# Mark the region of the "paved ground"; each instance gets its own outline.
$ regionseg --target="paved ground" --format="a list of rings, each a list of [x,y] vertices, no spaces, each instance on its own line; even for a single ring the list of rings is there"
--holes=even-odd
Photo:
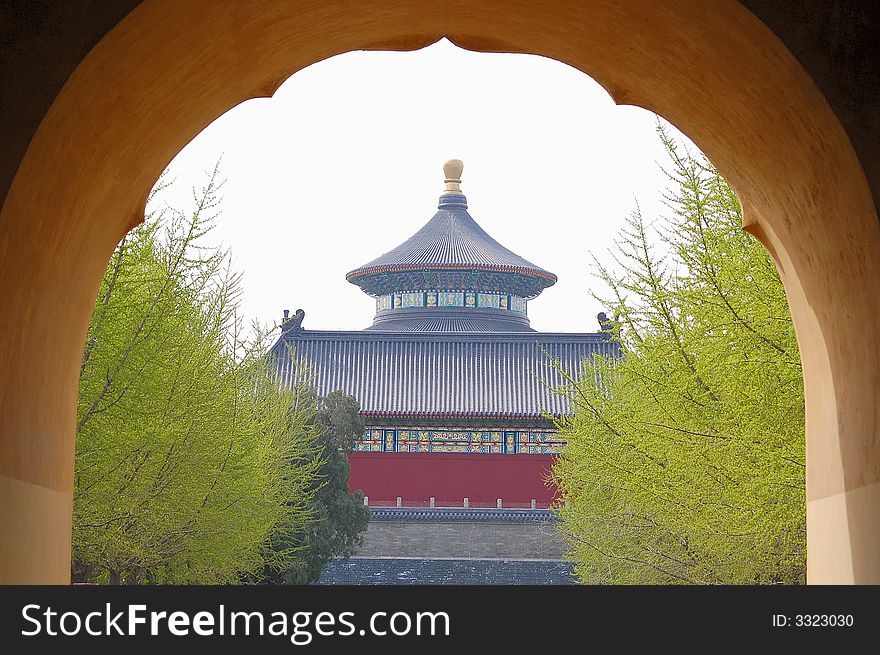
[[[327,585],[351,584],[360,585],[431,585],[454,584],[498,585],[525,585],[548,584],[553,585],[576,584],[571,563],[562,561],[483,559],[444,559],[358,558],[334,559],[326,565],[318,584]]]

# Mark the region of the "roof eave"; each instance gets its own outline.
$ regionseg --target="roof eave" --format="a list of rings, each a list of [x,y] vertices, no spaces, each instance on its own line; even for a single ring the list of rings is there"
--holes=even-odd
[[[396,412],[361,410],[359,414],[366,417],[375,418],[414,419],[515,419],[534,419],[553,420],[562,418],[563,414],[535,413],[494,413],[490,412],[454,413],[410,412]]]
[[[473,270],[519,274],[542,279],[548,283],[545,288],[554,285],[558,280],[557,276],[549,272],[539,269],[498,265],[480,264],[422,264],[414,265],[405,264],[401,265],[394,265],[367,267],[356,269],[346,274],[346,280],[357,285],[356,279],[382,273],[404,271],[418,271]]]

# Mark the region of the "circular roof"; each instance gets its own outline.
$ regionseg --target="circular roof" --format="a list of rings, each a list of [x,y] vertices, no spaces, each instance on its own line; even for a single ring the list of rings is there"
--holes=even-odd
[[[488,271],[515,276],[521,289],[524,283],[531,297],[558,281],[556,276],[507,249],[486,233],[468,213],[466,197],[459,190],[460,179],[447,177],[446,182],[447,191],[441,196],[438,211],[430,221],[411,237],[390,251],[347,274],[345,278],[370,293],[387,293],[388,284],[370,284],[375,277],[399,271],[438,271],[461,270]],[[447,175],[461,172],[461,162],[453,160],[443,168]],[[451,166],[454,161],[458,166]]]

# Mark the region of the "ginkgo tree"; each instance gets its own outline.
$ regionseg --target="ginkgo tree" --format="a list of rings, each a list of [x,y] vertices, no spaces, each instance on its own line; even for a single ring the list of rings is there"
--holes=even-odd
[[[661,127],[657,128],[670,157],[666,218],[647,221],[637,209],[620,235],[611,259],[596,266],[612,297],[602,299],[617,317],[611,334],[622,344],[623,356],[615,361],[598,358],[585,363],[578,382],[567,387],[575,411],[559,425],[569,444],[554,466],[554,479],[561,493],[560,513],[577,574],[583,581],[603,583],[802,583],[805,579],[805,458],[803,382],[797,343],[783,288],[773,262],[761,244],[741,229],[741,210],[734,192],[703,155],[690,153]]]
[[[281,391],[271,378],[265,339],[257,336],[245,341],[237,312],[240,277],[230,270],[228,252],[203,245],[220,203],[217,167],[203,188],[194,194],[195,208],[185,213],[166,206],[152,210],[143,224],[128,233],[113,253],[97,297],[81,365],[77,425],[73,536],[73,579],[120,583],[229,583],[269,565],[286,569],[298,554],[273,551],[267,546],[270,535],[281,527],[300,530],[310,519],[309,503],[317,467],[313,453],[314,394],[304,385]],[[164,184],[160,182],[149,206],[160,207]]]

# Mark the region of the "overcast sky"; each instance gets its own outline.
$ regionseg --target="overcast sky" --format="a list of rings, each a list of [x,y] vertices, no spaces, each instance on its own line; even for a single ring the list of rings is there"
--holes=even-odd
[[[603,259],[622,223],[638,202],[646,219],[664,213],[660,197],[668,182],[658,166],[666,160],[655,133],[656,116],[640,108],[617,106],[595,81],[571,67],[538,56],[471,53],[444,41],[412,53],[352,52],[318,63],[291,76],[270,99],[249,100],[219,117],[178,154],[170,165],[174,186],[164,199],[176,207],[191,207],[192,187],[199,185],[222,154],[223,211],[209,240],[230,247],[236,268],[244,273],[243,316],[268,324],[276,323],[284,309],[304,308],[306,329],[362,329],[372,323],[375,301],[345,279],[345,274],[406,240],[434,215],[443,184],[442,162],[454,157],[464,161],[462,184],[472,217],[502,245],[557,275],[560,281],[528,304],[532,327],[542,331],[596,331],[595,314],[603,308],[589,293],[601,290],[592,272],[590,251]]]

